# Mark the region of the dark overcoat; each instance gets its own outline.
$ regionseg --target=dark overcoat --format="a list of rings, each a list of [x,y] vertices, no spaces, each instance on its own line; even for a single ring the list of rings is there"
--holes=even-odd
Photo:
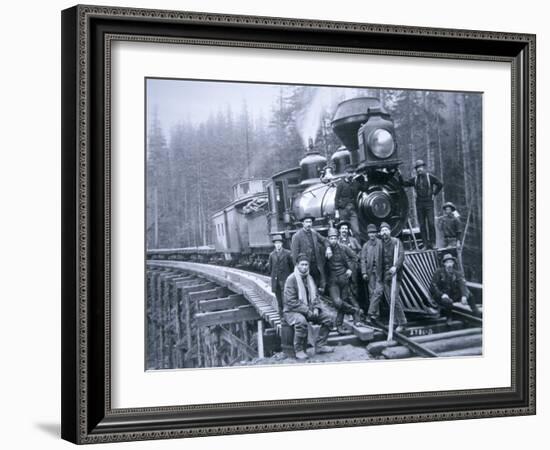
[[[362,275],[366,275],[370,277],[372,273],[374,268],[378,280],[381,281],[382,277],[382,243],[380,239],[376,238],[374,242],[369,239],[363,246],[361,253],[361,269]]]
[[[430,289],[432,296],[435,300],[441,299],[442,295],[446,294],[451,298],[455,300],[463,296],[468,296],[468,292],[464,278],[461,272],[454,269],[449,273],[447,272],[445,268],[439,268],[433,273]]]
[[[270,274],[272,286],[272,291],[275,292],[278,284],[282,292],[284,288],[284,284],[289,275],[293,272],[294,266],[290,250],[282,248],[280,252],[272,251],[268,260],[268,271]]]
[[[324,269],[325,263],[325,254],[327,246],[329,246],[327,239],[322,236],[312,228],[311,232],[312,234],[313,248],[311,248],[309,240],[304,229],[301,229],[293,235],[291,243],[291,253],[294,264],[296,264],[296,260],[299,254],[303,253],[306,254],[311,261],[314,255],[317,263],[317,267],[323,282],[325,279]]]

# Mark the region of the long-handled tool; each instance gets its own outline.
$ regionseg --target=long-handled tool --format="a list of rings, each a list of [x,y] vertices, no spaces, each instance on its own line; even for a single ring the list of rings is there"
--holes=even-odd
[[[469,208],[468,214],[464,230],[462,237],[463,238],[457,241],[461,244],[460,245],[457,249],[457,257],[460,269],[463,275],[465,275],[464,271],[462,253],[465,240],[469,225],[472,208]]]
[[[409,228],[414,244],[416,250],[419,250],[419,248],[417,240],[414,232],[412,228],[412,224],[410,218],[408,218],[408,224]]]
[[[387,340],[390,341],[393,339],[394,312],[395,306],[396,297],[397,279],[397,269],[392,276],[392,281],[390,293],[390,313],[389,318]],[[398,254],[398,246],[399,244],[397,240],[394,246],[393,263],[393,267],[396,267]]]

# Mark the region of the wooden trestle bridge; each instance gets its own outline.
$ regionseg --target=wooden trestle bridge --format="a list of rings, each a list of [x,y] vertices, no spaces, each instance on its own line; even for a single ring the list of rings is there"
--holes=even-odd
[[[271,292],[269,277],[235,268],[186,261],[147,260],[147,369],[161,369],[230,366],[270,356],[281,347],[278,336],[281,323],[274,296]],[[357,327],[347,323],[353,334],[342,336],[332,331],[327,344],[337,346],[342,344],[361,345],[375,358],[394,358],[474,355],[481,354],[481,319],[472,316],[457,306],[457,319],[449,324],[443,319],[432,318],[428,321],[410,322],[405,333],[394,333],[394,341],[386,341],[387,331],[383,324]]]

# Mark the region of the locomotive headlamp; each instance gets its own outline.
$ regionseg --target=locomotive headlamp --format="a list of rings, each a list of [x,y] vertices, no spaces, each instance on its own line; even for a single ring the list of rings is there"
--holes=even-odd
[[[394,153],[395,145],[394,140],[392,134],[388,130],[384,129],[374,129],[370,134],[368,138],[368,143],[371,150],[374,155],[379,158],[384,159],[390,157]]]

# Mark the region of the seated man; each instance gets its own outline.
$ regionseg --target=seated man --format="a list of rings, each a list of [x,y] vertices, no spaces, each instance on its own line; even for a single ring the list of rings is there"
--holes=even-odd
[[[480,315],[480,313],[473,296],[466,286],[465,280],[461,272],[455,269],[455,257],[448,253],[443,256],[443,267],[438,269],[433,275],[430,289],[432,296],[443,311],[449,323],[451,320],[453,303],[460,300],[464,305],[468,304],[475,315]]]
[[[297,360],[304,360],[308,358],[305,345],[306,345],[308,329],[308,322],[321,325],[318,337],[315,346],[315,353],[329,353],[335,351],[332,347],[325,345],[331,328],[332,321],[330,317],[322,308],[317,289],[313,278],[309,273],[309,268],[310,264],[307,255],[300,253],[296,259],[296,265],[293,272],[286,280],[284,290],[284,299],[283,312],[286,323],[294,328],[294,348]]]

